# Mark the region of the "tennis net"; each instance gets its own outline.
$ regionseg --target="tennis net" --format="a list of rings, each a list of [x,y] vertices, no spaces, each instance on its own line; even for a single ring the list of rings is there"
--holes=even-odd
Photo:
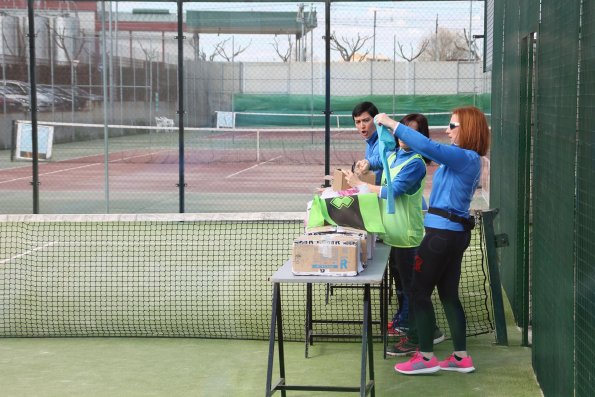
[[[268,339],[272,287],[268,279],[290,256],[293,239],[303,231],[303,213],[236,213],[228,214],[82,215],[0,215],[0,337],[112,336],[193,337],[233,339]],[[465,257],[461,286],[462,300],[466,310],[469,336],[493,331],[491,308],[480,229],[476,228],[471,246]],[[337,289],[327,301],[325,285],[313,285],[313,318],[330,318],[336,320],[350,320],[361,318],[361,290]],[[301,284],[284,285],[284,329],[287,340],[304,340],[305,286]],[[320,331],[357,334],[360,324],[320,324]],[[379,290],[373,292],[373,311],[375,319],[379,318]],[[441,307],[438,303],[436,309],[440,327],[447,329]],[[376,323],[374,333],[378,335],[380,325]],[[394,311],[394,301],[388,311]]]
[[[180,145],[184,145],[184,164],[257,163],[272,162],[276,164],[291,165],[299,164],[318,165],[325,164],[325,129],[320,127],[313,128],[303,127],[290,128],[270,127],[224,128],[184,127],[184,137],[181,143],[177,127],[171,124],[154,126],[78,123],[40,121],[39,125],[52,131],[44,145],[51,149],[51,160],[64,163],[100,164],[105,161],[117,164],[179,164]],[[353,126],[348,128],[331,128],[330,133],[330,163],[345,166],[363,158],[365,144]],[[18,159],[24,156],[32,157],[30,153],[19,151],[18,143],[22,141],[24,146],[31,147],[31,142],[24,142],[30,135],[21,134],[21,130],[26,127],[30,130],[29,121],[17,121],[13,142],[13,157]]]

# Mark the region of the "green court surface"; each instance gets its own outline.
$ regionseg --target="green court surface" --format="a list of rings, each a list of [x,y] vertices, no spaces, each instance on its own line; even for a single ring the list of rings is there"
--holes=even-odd
[[[0,337],[0,397],[147,396],[261,396],[265,394],[268,347],[267,340],[271,299],[271,288],[267,278],[290,253],[286,250],[267,250],[266,259],[260,255],[239,256],[229,263],[230,253],[215,260],[216,249],[200,250],[222,243],[250,246],[249,235],[263,242],[278,241],[282,236],[293,236],[301,226],[301,221],[290,223],[286,231],[266,225],[253,233],[249,223],[220,225],[216,237],[208,233],[211,223],[201,228],[191,222],[139,223],[135,217],[130,225],[125,221],[111,224],[96,222],[66,223],[56,230],[50,229],[54,222],[24,224],[20,229],[29,230],[28,238],[3,230],[3,238],[30,241],[37,245],[18,245],[4,254],[2,265],[7,294],[0,296],[0,317],[5,316],[5,336],[41,335],[54,337]],[[395,358],[383,359],[381,342],[374,343],[377,389],[376,396],[419,395],[419,388],[430,388],[432,395],[457,396],[539,396],[540,391],[533,376],[530,349],[520,347],[520,333],[509,326],[509,347],[494,345],[494,335],[489,333],[467,338],[478,371],[472,374],[444,373],[419,377],[409,377],[394,373]],[[309,359],[304,358],[303,330],[303,293],[284,293],[284,329],[286,338],[295,341],[285,343],[287,384],[355,386],[359,383],[361,343],[318,341],[309,349]],[[354,315],[361,305],[320,304],[315,306],[338,319],[342,308]],[[475,297],[481,278],[469,276],[462,279],[472,293],[460,291],[465,302]],[[212,256],[206,274],[185,263],[202,255]],[[451,342],[447,340],[435,348],[441,360],[452,351]],[[474,326],[473,311],[467,309],[468,329]],[[317,396],[311,392],[287,392],[289,396]],[[63,335],[113,335],[101,337],[58,337]],[[135,337],[122,335],[164,335],[181,337]],[[176,259],[174,253],[184,246],[185,257]],[[335,293],[331,302],[339,301],[344,291]],[[152,334],[143,331],[157,326],[162,327]],[[206,335],[202,338],[183,337],[189,335]],[[158,314],[152,311],[155,307],[162,307]],[[189,327],[198,331],[184,332]],[[172,326],[177,332],[167,332]]]
[[[265,395],[266,370],[268,343],[264,341],[236,341],[207,339],[127,338],[32,338],[0,339],[0,394],[5,397],[74,397],[163,396],[172,397],[195,396],[223,397],[227,396],[248,397]],[[535,380],[531,366],[531,350],[520,346],[520,333],[513,327],[508,327],[510,346],[495,346],[491,334],[468,338],[469,350],[475,360],[476,372],[469,374],[439,372],[431,375],[407,376],[398,374],[392,369],[395,363],[404,359],[394,358],[382,359],[381,343],[375,343],[374,357],[377,386],[376,397],[399,396],[542,396],[541,391]],[[294,384],[357,385],[359,379],[360,343],[317,342],[310,350],[310,358],[304,359],[304,343],[285,343],[287,381]],[[288,396],[303,397],[343,395],[337,393],[287,392]],[[435,348],[437,354],[441,359],[450,353],[451,342],[447,340]]]

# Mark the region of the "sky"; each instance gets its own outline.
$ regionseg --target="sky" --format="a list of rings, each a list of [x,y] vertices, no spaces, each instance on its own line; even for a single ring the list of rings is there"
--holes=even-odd
[[[405,49],[417,48],[421,39],[435,32],[436,22],[440,28],[448,28],[462,33],[463,29],[476,35],[483,34],[484,1],[468,0],[466,1],[396,1],[388,2],[332,2],[331,7],[331,31],[338,37],[350,40],[359,37],[370,37],[364,48],[379,55],[384,55],[393,60],[396,43],[402,44]],[[184,10],[225,11],[276,11],[297,12],[299,2],[266,3],[239,3],[193,2],[184,4]],[[250,51],[246,51],[238,56],[238,61],[280,61],[272,46],[274,39],[271,35],[250,36],[246,35],[234,35],[234,46],[250,46]],[[318,15],[318,28],[314,30],[313,38],[307,37],[307,46],[314,45],[314,61],[324,60],[324,32],[325,4],[318,2],[304,2],[306,12],[314,7]],[[135,8],[150,8],[169,9],[172,13],[176,13],[176,2],[117,2],[118,10],[130,12]],[[206,54],[218,43],[230,36],[226,35],[213,35],[201,35],[201,45]],[[286,38],[279,38],[280,46],[286,45]],[[332,58],[337,59],[339,53],[333,53]],[[478,40],[478,46],[481,51],[482,43]],[[116,1],[112,5],[115,12]]]

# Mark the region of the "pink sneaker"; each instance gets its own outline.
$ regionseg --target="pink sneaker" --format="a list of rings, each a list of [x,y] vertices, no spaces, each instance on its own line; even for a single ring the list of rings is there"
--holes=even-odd
[[[440,361],[439,365],[441,370],[450,371],[454,371],[458,372],[467,373],[475,371],[472,360],[470,356],[465,357],[460,360],[457,360],[453,353],[450,357],[443,361]]]
[[[440,370],[440,364],[434,355],[430,360],[425,360],[421,353],[416,352],[410,360],[406,362],[396,364],[394,368],[397,372],[410,375],[417,374],[423,374],[432,373],[436,372]]]

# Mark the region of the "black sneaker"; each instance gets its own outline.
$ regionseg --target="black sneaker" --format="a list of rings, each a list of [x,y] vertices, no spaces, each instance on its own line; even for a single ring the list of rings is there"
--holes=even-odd
[[[407,337],[403,337],[399,342],[395,344],[387,350],[386,354],[390,356],[404,356],[413,355],[418,349],[418,345],[410,342]]]
[[[443,332],[438,328],[436,326],[435,332],[434,330],[433,343],[434,345],[438,344],[444,341],[445,340],[445,336]]]

